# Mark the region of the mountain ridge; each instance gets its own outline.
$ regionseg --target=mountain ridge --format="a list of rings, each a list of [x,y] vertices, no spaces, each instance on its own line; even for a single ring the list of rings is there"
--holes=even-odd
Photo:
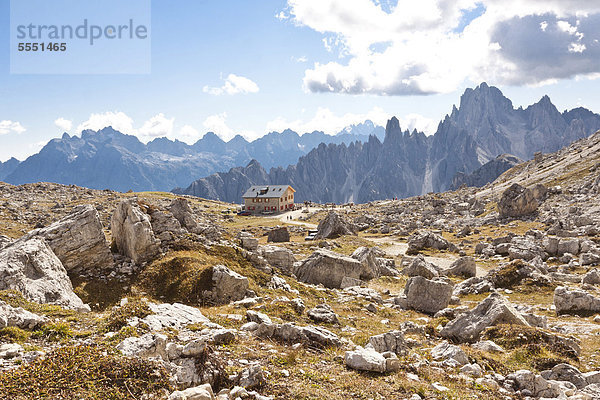
[[[461,97],[459,107],[453,106],[452,111],[441,121],[435,134],[430,136],[414,131],[402,130],[395,116],[388,121],[383,142],[371,135],[365,143],[321,145],[299,159],[297,164],[285,168],[271,168],[269,172],[258,163],[253,163],[250,171],[240,166],[225,173],[218,173],[196,180],[185,189],[175,187],[174,192],[233,202],[239,201],[245,186],[256,184],[291,184],[296,190],[296,200],[341,203],[351,201],[361,203],[395,197],[408,197],[431,192],[441,192],[450,188],[457,174],[468,175],[502,154],[510,154],[519,159],[528,160],[537,152],[553,152],[600,129],[600,116],[582,107],[560,113],[547,95],[526,108],[514,108],[513,103],[497,88],[484,83],[473,89],[467,89]],[[500,168],[490,168],[485,179],[476,182],[483,185],[504,171]]]
[[[290,164],[321,143],[347,143],[363,137],[351,130],[343,131],[336,135],[328,135],[319,130],[301,135],[289,129],[282,132],[272,132],[251,142],[238,135],[226,142],[212,132],[207,133],[192,145],[163,137],[154,139],[145,145],[136,136],[124,134],[108,126],[98,131],[83,130],[80,137],[65,133],[59,138],[52,139],[37,153],[20,162],[16,160],[0,164],[0,179],[12,184],[21,184],[42,181],[66,184],[74,184],[95,189],[132,190],[140,191],[157,190],[167,191],[176,186],[186,185],[198,177],[247,163],[253,159],[259,159],[264,166],[271,167]]]

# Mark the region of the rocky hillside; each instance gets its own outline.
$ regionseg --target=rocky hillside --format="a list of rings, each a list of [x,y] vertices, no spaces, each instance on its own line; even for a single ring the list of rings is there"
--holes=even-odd
[[[268,172],[259,163],[253,162],[245,168],[235,168],[226,173],[218,173],[195,181],[185,189],[177,188],[175,192],[236,203],[245,189],[252,184],[290,184],[297,190],[296,197],[299,201],[308,200],[320,202],[365,202],[389,198],[413,196],[433,191],[440,192],[450,188],[456,176],[457,183],[466,176],[473,173],[466,184],[485,185],[507,169],[507,157],[496,159],[500,154],[511,154],[522,160],[531,159],[536,152],[553,152],[600,129],[600,116],[582,108],[560,113],[547,96],[525,109],[513,107],[512,102],[502,94],[500,90],[483,83],[476,88],[466,90],[461,99],[459,108],[454,107],[451,113],[441,122],[435,135],[428,137],[422,133],[402,131],[396,118],[388,120],[384,141],[372,137],[365,143],[321,145],[299,159],[297,164],[284,168],[273,168]]]
[[[483,188],[481,195],[489,195],[493,191],[497,194],[516,182],[524,186],[532,186],[538,184],[542,184],[548,187],[558,186],[571,192],[598,193],[598,181],[597,177],[600,172],[600,160],[598,156],[600,152],[600,131],[587,138],[581,139],[554,153],[540,154],[534,159],[520,164],[503,173],[493,184]]]
[[[90,130],[82,132],[81,137],[64,134],[61,138],[53,139],[37,154],[20,163],[15,158],[0,164],[0,181],[16,184],[30,183],[42,181],[78,185],[97,189],[128,190],[169,190],[176,186],[187,185],[199,176],[207,175],[239,165],[243,165],[255,158],[267,167],[286,166],[297,161],[299,157],[307,153],[321,143],[348,143],[365,138],[365,131],[380,134],[383,128],[375,126],[371,121],[349,127],[333,137],[322,132],[314,132],[300,135],[290,130],[270,133],[250,143],[238,135],[226,143],[211,131],[191,146],[178,140],[172,141],[164,137],[155,139],[147,144],[143,144],[134,136],[124,134],[109,127],[96,132]]]
[[[122,193],[43,183],[14,186],[0,183],[0,399],[110,398],[121,399],[343,399],[596,399],[600,397],[600,271],[600,132],[561,150],[518,165],[484,187],[331,208],[318,206],[271,218],[235,216],[229,204],[167,193]],[[318,229],[316,241],[303,240],[310,229]]]
[[[453,178],[450,190],[455,190],[464,185],[472,187],[482,187],[488,183],[492,182],[506,171],[515,166],[523,162],[524,161],[517,157],[507,154],[503,154],[490,161],[468,175],[459,171]]]

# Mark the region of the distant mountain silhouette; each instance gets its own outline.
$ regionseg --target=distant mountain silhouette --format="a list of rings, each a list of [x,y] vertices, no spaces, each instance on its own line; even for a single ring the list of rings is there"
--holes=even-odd
[[[254,158],[267,168],[292,164],[321,143],[349,143],[357,139],[367,138],[362,134],[370,127],[361,125],[361,133],[354,133],[352,128],[337,135],[327,135],[322,132],[314,132],[300,135],[290,130],[270,133],[250,143],[239,135],[226,142],[210,131],[192,146],[177,140],[173,141],[166,138],[157,138],[147,144],[142,143],[134,136],[124,134],[108,127],[98,131],[87,130],[81,133],[81,137],[65,134],[60,138],[51,140],[41,151],[20,163],[14,159],[0,164],[0,179],[13,184],[19,184],[43,181],[77,185],[97,189],[111,189],[121,191],[133,190],[138,191],[152,190],[167,191],[176,186],[187,185],[199,176],[208,175],[218,171],[225,171],[237,165],[244,165]],[[378,128],[371,123],[373,130]]]

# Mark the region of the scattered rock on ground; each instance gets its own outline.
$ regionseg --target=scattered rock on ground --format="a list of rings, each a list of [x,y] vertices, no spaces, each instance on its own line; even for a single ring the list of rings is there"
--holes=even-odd
[[[458,248],[452,243],[440,235],[430,231],[425,231],[421,230],[411,235],[408,240],[408,249],[405,253],[410,255],[417,254],[421,250],[429,249],[446,250],[454,252],[458,251]]]
[[[534,196],[533,191],[518,184],[515,183],[504,191],[498,205],[500,217],[519,217],[531,214],[537,210],[538,206],[538,202]]]
[[[267,241],[270,242],[289,242],[290,240],[290,235],[288,229],[285,227],[279,227],[273,229],[268,232]]]
[[[460,342],[473,342],[478,340],[480,335],[486,328],[499,324],[511,324],[529,326],[529,324],[523,317],[509,302],[506,298],[497,293],[493,293],[481,302],[472,310],[460,315],[454,320],[448,323],[440,332],[441,336]]]
[[[449,305],[453,290],[453,284],[445,280],[438,279],[430,280],[420,276],[416,276],[409,279],[405,287],[404,292],[407,302],[409,308],[429,314],[433,314],[440,310],[445,308]]]
[[[20,307],[13,307],[0,300],[0,329],[6,327],[15,327],[23,329],[33,329],[44,324],[47,320],[46,318],[25,310]]]
[[[330,306],[326,304],[319,304],[314,308],[307,311],[307,316],[312,320],[316,322],[322,322],[332,324],[339,324],[338,317]]]
[[[353,224],[345,220],[344,218],[334,211],[331,211],[319,224],[317,228],[318,232],[315,238],[319,239],[336,238],[345,235],[355,235],[356,229]]]

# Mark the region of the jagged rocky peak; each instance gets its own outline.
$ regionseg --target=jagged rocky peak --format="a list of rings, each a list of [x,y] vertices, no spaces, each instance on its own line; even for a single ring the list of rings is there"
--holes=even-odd
[[[495,119],[504,114],[513,110],[513,105],[511,100],[505,97],[501,91],[496,87],[488,85],[484,82],[474,89],[466,89],[460,100],[459,114],[453,111],[452,116],[462,116],[461,122],[477,122],[491,117]]]
[[[377,127],[371,120],[365,120],[364,122],[347,126],[344,129],[337,133],[337,135],[348,134],[357,135],[370,136]]]
[[[394,116],[390,119],[389,119],[386,125],[386,132],[399,131],[401,132],[400,125],[399,121],[397,117]]]
[[[549,96],[548,95],[544,95],[539,101],[526,108],[526,110],[542,110],[549,113],[554,113],[560,115],[560,113],[552,102]]]
[[[529,118],[531,125],[536,126],[550,123],[557,125],[558,128],[563,128],[566,124],[561,114],[551,101],[547,95],[544,95],[538,102],[526,108],[525,111],[529,113]]]
[[[389,119],[386,125],[384,142],[389,143],[400,140],[404,135],[400,126],[399,120],[395,116]]]
[[[532,158],[535,152],[552,152],[600,129],[600,115],[581,110],[560,114],[546,96],[528,109],[514,109],[512,102],[497,88],[483,83],[476,88],[466,90],[461,99],[460,109],[455,106],[439,126],[434,136],[427,136],[421,132],[402,130],[399,119],[394,116],[387,121],[383,143],[373,137],[359,144],[321,144],[288,168],[271,169],[269,173],[257,174],[242,168],[234,168],[228,173],[217,174],[195,182],[184,193],[230,201],[238,201],[242,184],[291,183],[298,190],[297,199],[325,202],[343,202],[347,201],[364,202],[395,197],[406,197],[434,191],[439,192],[465,183],[470,186],[482,186],[494,180],[517,162],[515,158],[500,155],[507,153],[524,160]]]
[[[247,165],[245,168],[245,173],[251,176],[259,176],[266,175],[266,171],[265,170],[262,166],[256,159],[252,159]]]

